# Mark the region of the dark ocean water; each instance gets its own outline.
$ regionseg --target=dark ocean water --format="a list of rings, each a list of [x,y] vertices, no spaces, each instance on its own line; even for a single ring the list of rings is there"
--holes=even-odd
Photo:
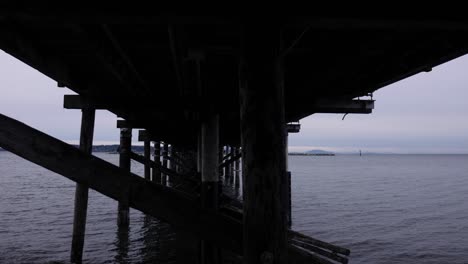
[[[296,156],[290,157],[289,165],[292,172],[293,204],[293,229],[322,240],[334,243],[352,249],[350,263],[468,263],[468,155],[392,155],[350,156],[344,155],[331,157]],[[6,152],[0,152],[0,263],[68,263],[71,239],[75,183]],[[131,210],[131,225],[129,235],[117,233],[116,220],[117,202],[91,190],[90,192],[84,259],[86,263],[166,263],[174,258],[174,233],[168,225],[146,216],[135,210]],[[96,154],[100,157],[113,163],[117,163],[118,155]],[[132,162],[134,172],[142,174],[142,167]]]

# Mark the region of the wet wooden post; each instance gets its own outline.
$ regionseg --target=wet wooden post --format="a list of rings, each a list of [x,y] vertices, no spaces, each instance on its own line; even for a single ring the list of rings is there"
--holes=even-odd
[[[131,166],[131,155],[130,157],[131,150],[131,146],[132,128],[121,128],[120,135],[120,146],[119,165],[124,171],[130,172]],[[129,224],[129,204],[128,200],[121,200],[118,205],[118,226],[126,228]]]
[[[146,136],[144,140],[144,153],[145,161],[146,161],[144,165],[144,175],[145,179],[150,180],[151,178],[151,168],[150,164],[151,158],[151,146],[148,133],[146,133]]]
[[[158,141],[154,142],[154,161],[155,161],[157,165],[161,165],[160,156],[161,158],[161,151],[160,144],[162,144]],[[152,173],[153,173],[152,177],[152,181],[157,183],[161,183],[161,179],[162,179],[160,170],[156,168],[153,168]]]
[[[286,125],[285,132],[285,152],[284,150],[285,158],[285,167],[287,174],[287,185],[286,183],[287,189],[287,195],[285,203],[286,213],[287,224],[289,228],[291,227],[292,223],[292,211],[291,182],[291,173],[289,170],[288,150],[289,140],[289,135],[288,128]]]
[[[201,173],[201,151],[202,147],[201,147],[202,142],[201,137],[201,127],[199,131],[199,133],[197,139],[197,151],[196,155],[197,163],[197,172],[200,173]]]
[[[216,115],[209,118],[202,124],[201,131],[201,178],[202,182],[201,195],[201,208],[215,211],[218,210],[218,199],[219,173],[218,169],[219,163],[218,157],[219,143],[219,116]],[[213,243],[206,241],[202,241],[202,251],[201,258],[203,264],[210,264],[219,263],[219,251]]]
[[[235,184],[235,187],[236,191],[239,187],[240,189],[240,157],[238,157],[235,162],[234,165]],[[240,149],[237,147],[234,152],[234,156],[238,156],[240,153]]]
[[[176,153],[176,148],[171,144],[169,153],[170,155],[170,169],[175,171],[176,169],[176,163],[175,159]]]
[[[244,263],[269,263],[282,264],[287,263],[287,223],[284,202],[287,197],[286,185],[285,134],[285,124],[282,70],[279,55],[279,30],[271,23],[261,23],[253,22],[245,25],[243,29],[243,47],[239,70],[240,90],[241,137],[243,164],[243,207]]]
[[[163,162],[162,166],[165,168],[168,168],[168,144],[169,143],[165,142],[163,144],[163,149],[162,154],[163,158]],[[167,175],[163,173],[161,173],[161,184],[165,186],[167,185]]]
[[[225,183],[229,183],[231,177],[229,164],[224,167],[225,174],[224,172],[224,177]],[[230,147],[227,145],[226,144],[225,151],[225,157],[228,157],[223,161],[227,162],[229,161]]]
[[[223,162],[223,146],[219,146],[218,152],[218,156],[219,164],[222,164]],[[219,178],[221,179],[223,175],[223,167],[219,167],[218,169],[219,173]]]
[[[71,263],[81,263],[82,261],[85,234],[87,213],[88,197],[88,186],[78,183],[76,185],[73,230],[71,253]],[[82,108],[82,114],[80,138],[80,150],[88,154],[92,154],[92,146],[94,130],[95,116],[95,109]]]
[[[230,177],[230,183],[231,185],[234,184],[235,173],[234,170],[234,158],[236,149],[235,147],[231,147],[230,150],[230,158],[231,162],[228,164],[228,168]]]

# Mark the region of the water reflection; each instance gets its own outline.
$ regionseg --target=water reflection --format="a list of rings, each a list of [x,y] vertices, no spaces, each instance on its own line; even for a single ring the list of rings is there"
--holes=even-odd
[[[125,264],[129,263],[129,258],[128,254],[129,250],[129,246],[130,242],[129,237],[130,227],[118,227],[117,231],[117,235],[116,239],[114,243],[117,250],[117,253],[115,257],[115,262],[121,264]]]

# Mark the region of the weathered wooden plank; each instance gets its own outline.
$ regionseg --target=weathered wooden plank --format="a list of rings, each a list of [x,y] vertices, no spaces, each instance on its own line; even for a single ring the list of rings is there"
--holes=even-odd
[[[147,214],[151,215],[169,223],[177,229],[184,230],[193,234],[202,239],[216,241],[219,246],[239,252],[242,245],[242,228],[239,222],[226,216],[201,209],[198,200],[181,192],[149,182],[116,166],[94,156],[88,155],[72,146],[65,143],[6,116],[0,114],[0,146],[5,149],[45,168],[62,175],[73,181],[83,184],[113,199],[120,201],[127,198],[130,206]]]
[[[311,264],[309,263],[318,264],[335,264],[335,263],[327,259],[321,257],[309,251],[295,245],[289,245],[288,248],[289,259],[288,260],[288,264]]]
[[[347,264],[348,263],[348,259],[346,258],[320,248],[298,240],[294,239],[290,241],[292,245],[294,245],[310,251],[318,254],[325,257],[341,263],[343,264]]]
[[[71,254],[70,259],[72,263],[81,263],[82,261],[86,224],[88,200],[88,186],[80,183],[76,184],[75,196],[74,215]],[[95,116],[95,109],[82,109],[82,116],[80,138],[80,150],[87,154],[92,154],[92,146],[94,130]]]
[[[305,235],[295,231],[289,230],[288,237],[289,235],[289,239],[294,240],[302,241],[323,248],[330,250],[330,251],[345,255],[347,256],[350,255],[350,250],[345,248],[334,245]]]

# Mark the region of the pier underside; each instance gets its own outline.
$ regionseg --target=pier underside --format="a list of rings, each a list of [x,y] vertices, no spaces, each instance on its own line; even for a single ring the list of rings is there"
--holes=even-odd
[[[152,16],[114,12],[99,12],[87,15],[81,13],[25,10],[0,11],[0,48],[57,81],[58,85],[72,89],[92,104],[107,109],[138,127],[147,128],[156,139],[166,140],[178,144],[195,144],[200,121],[206,113],[215,112],[220,114],[220,143],[239,144],[239,59],[241,52],[243,23],[249,23],[241,18]],[[431,70],[435,66],[462,55],[468,51],[468,21],[431,19],[431,17],[418,19],[403,18],[373,19],[363,17],[337,18],[332,17],[286,18],[276,21],[264,21],[264,27],[277,26],[279,53],[284,59],[284,97],[286,122],[295,121],[321,110],[313,108],[317,101],[351,100],[359,96],[364,96],[382,87],[417,73]]]
[[[218,249],[224,248],[243,258],[244,263],[347,263],[348,250],[307,237],[290,230],[290,194],[286,158],[288,132],[297,132],[299,128],[286,126],[314,113],[371,113],[375,103],[370,95],[378,89],[468,53],[468,20],[456,18],[398,16],[382,18],[363,16],[337,16],[283,17],[259,21],[250,17],[221,17],[155,16],[144,11],[122,10],[83,12],[79,9],[66,12],[52,8],[6,8],[0,11],[0,48],[56,81],[59,87],[66,87],[79,94],[64,97],[64,108],[83,109],[83,124],[91,128],[81,134],[88,144],[80,150],[0,114],[0,146],[22,157],[60,174],[83,186],[86,200],[88,187],[119,201],[119,213],[128,211],[129,206],[168,222],[184,235],[188,234],[201,249],[200,263],[218,263]],[[120,169],[89,154],[94,114],[86,122],[85,111],[107,109],[121,118],[117,126],[121,129]],[[239,166],[240,157],[242,162],[243,205],[235,210],[219,207],[222,191],[218,187],[220,176],[231,177],[230,166]],[[145,129],[140,139],[146,143],[144,157],[132,152],[128,147],[133,128]],[[129,172],[130,158],[146,165],[144,179]],[[181,180],[198,188],[191,192],[166,184],[168,178]],[[155,142],[155,159],[151,160],[150,143]],[[86,212],[85,206],[74,213]]]

